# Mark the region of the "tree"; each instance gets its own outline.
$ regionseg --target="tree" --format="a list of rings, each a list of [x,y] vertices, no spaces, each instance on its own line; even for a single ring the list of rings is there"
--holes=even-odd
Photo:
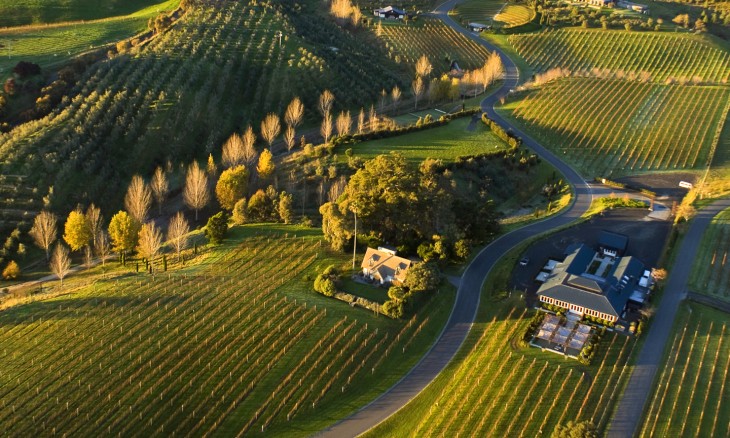
[[[351,20],[352,24],[356,27],[360,25],[363,16],[362,12],[358,6],[353,6],[351,9]]]
[[[30,76],[39,75],[41,72],[41,67],[37,64],[31,62],[25,61],[19,61],[15,66],[12,71],[15,74],[22,79],[24,79]]]
[[[261,178],[265,179],[272,175],[275,170],[275,165],[273,160],[273,156],[268,149],[264,149],[260,155],[256,169],[258,174]]]
[[[594,424],[590,421],[586,421],[574,423],[573,421],[569,421],[566,425],[557,425],[550,438],[599,438]]]
[[[211,179],[215,180],[217,176],[218,170],[218,168],[216,164],[213,156],[210,152],[207,162],[206,168],[206,172]]]
[[[412,266],[408,270],[404,284],[409,290],[412,293],[434,291],[439,285],[441,281],[440,273],[436,265],[429,263],[417,263]]]
[[[235,225],[240,225],[246,223],[248,220],[248,213],[247,202],[248,202],[245,198],[241,198],[235,203],[232,213],[232,219]]]
[[[279,134],[281,130],[280,120],[278,115],[269,112],[261,123],[261,134],[264,139],[267,143],[270,149],[272,144],[275,139]]]
[[[293,211],[293,196],[282,191],[279,195],[279,198],[277,210],[280,218],[286,225],[292,223],[294,214]]]
[[[135,175],[132,179],[126,194],[124,202],[126,211],[139,223],[143,223],[147,218],[152,199],[152,192],[141,176]]]
[[[320,112],[323,117],[330,113],[335,97],[333,93],[328,90],[324,90],[320,96],[318,104],[319,104],[318,108]]]
[[[332,133],[333,127],[332,117],[330,113],[325,113],[321,126],[320,131],[321,134],[324,139],[325,143],[329,143],[329,139]]]
[[[396,109],[397,111],[398,104],[401,98],[402,94],[402,93],[400,89],[397,85],[395,86],[394,86],[391,92],[391,98],[393,105],[394,112]]]
[[[422,55],[418,60],[415,66],[417,76],[423,78],[427,77],[431,72],[433,68],[432,65],[426,55]]]
[[[190,230],[189,225],[182,212],[178,212],[171,220],[167,232],[167,238],[175,251],[179,261],[181,257],[181,252],[188,246],[188,234]]]
[[[261,222],[270,220],[272,211],[272,206],[268,199],[266,194],[263,190],[259,189],[249,198],[247,208],[249,218],[255,221]]]
[[[250,168],[255,165],[258,158],[258,154],[255,148],[256,137],[251,126],[249,125],[244,133],[241,138],[243,145],[243,164],[245,164]]]
[[[302,120],[304,112],[304,106],[301,101],[298,97],[294,97],[286,109],[284,118],[287,125],[291,127],[295,128],[299,126]]]
[[[210,217],[205,228],[205,235],[211,244],[220,244],[225,237],[228,228],[226,212],[222,211]]]
[[[111,252],[111,247],[108,234],[102,230],[100,230],[95,240],[94,247],[96,254],[101,260],[103,267],[105,264],[106,258]]]
[[[249,174],[245,166],[240,165],[227,169],[221,175],[215,189],[217,198],[222,208],[228,210],[232,210],[236,202],[243,197],[247,189]]]
[[[50,270],[56,275],[63,286],[63,281],[66,275],[70,272],[71,262],[68,249],[62,243],[57,243],[50,261]]]
[[[96,246],[97,242],[97,238],[102,231],[102,225],[103,219],[101,214],[101,210],[92,203],[87,209],[85,216],[88,224],[89,230],[91,234],[92,245]]]
[[[666,269],[660,268],[653,268],[651,274],[655,281],[664,281],[667,277],[667,273]]]
[[[169,184],[165,172],[159,165],[156,169],[151,181],[150,186],[154,197],[158,207],[158,214],[161,215],[162,213],[162,206],[165,200],[169,190]]]
[[[295,145],[296,141],[295,127],[288,125],[284,133],[284,137],[283,138],[286,145],[288,151],[291,151]]]
[[[350,132],[352,121],[349,111],[345,112],[344,111],[339,114],[336,122],[337,132],[339,136],[348,135]]]
[[[686,28],[688,27],[690,20],[689,15],[687,14],[678,14],[672,21],[676,24],[680,25]]]
[[[361,109],[358,115],[357,128],[357,133],[360,134],[364,133],[365,129],[365,115],[364,108],[361,108]]]
[[[139,240],[137,248],[138,254],[149,261],[153,260],[159,252],[162,246],[162,233],[153,222],[149,222],[141,226],[139,233]]]
[[[415,102],[415,108],[417,109],[418,105],[418,101],[419,99],[422,95],[424,91],[424,83],[420,75],[413,81],[412,86],[412,90],[414,94]]]
[[[57,225],[58,219],[56,215],[50,212],[43,210],[34,219],[33,225],[29,233],[38,247],[46,251],[46,260],[50,261],[50,247],[57,238]]]
[[[4,269],[2,273],[2,278],[5,280],[16,280],[20,278],[21,274],[21,270],[19,266],[15,261],[11,260]]]
[[[199,211],[205,207],[209,201],[208,178],[204,171],[199,167],[198,163],[194,161],[189,167],[186,177],[186,183],[183,192],[183,197],[186,205],[195,211],[195,219],[197,222]]]
[[[126,211],[120,211],[113,216],[110,222],[108,231],[113,245],[114,250],[122,254],[126,253],[134,249],[137,243],[137,239],[139,230],[139,225]]]
[[[83,212],[79,209],[71,211],[66,221],[64,229],[65,229],[63,238],[70,247],[72,251],[77,251],[90,243],[92,236],[87,219]]]
[[[234,132],[224,144],[222,150],[222,162],[225,167],[232,167],[244,163],[244,145],[242,137]]]

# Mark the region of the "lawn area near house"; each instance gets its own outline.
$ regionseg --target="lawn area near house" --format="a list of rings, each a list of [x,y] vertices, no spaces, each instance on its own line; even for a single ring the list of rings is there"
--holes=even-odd
[[[372,285],[364,284],[356,281],[348,277],[341,281],[340,289],[344,292],[382,304],[387,300],[388,300],[387,287],[379,287]]]

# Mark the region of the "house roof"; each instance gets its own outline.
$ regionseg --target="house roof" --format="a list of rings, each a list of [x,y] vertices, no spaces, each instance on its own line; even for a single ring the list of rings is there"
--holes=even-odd
[[[405,15],[405,11],[397,8],[391,5],[392,6],[386,6],[388,7],[377,9],[381,13],[393,12],[401,15]]]
[[[598,240],[599,246],[615,249],[620,251],[624,251],[627,249],[629,237],[625,235],[604,230],[599,234],[599,238]]]
[[[401,282],[405,280],[406,272],[413,262],[410,260],[372,248],[368,248],[363,259],[361,268],[366,269],[375,274],[379,275],[384,281],[387,277],[391,277]]]

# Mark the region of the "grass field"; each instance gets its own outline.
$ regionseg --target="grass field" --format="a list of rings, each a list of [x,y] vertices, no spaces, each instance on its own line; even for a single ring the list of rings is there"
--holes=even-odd
[[[629,362],[637,346],[637,340],[607,332],[601,342],[592,364],[586,367],[573,360],[533,348],[519,346],[518,342],[530,320],[530,313],[524,310],[523,300],[516,297],[497,299],[495,285],[505,282],[516,259],[511,254],[493,270],[484,290],[477,321],[456,359],[417,397],[399,412],[366,435],[370,437],[383,436],[504,436],[515,437],[549,435],[556,425],[576,420],[592,420],[602,431],[611,417],[615,402],[625,386],[631,367]]]
[[[240,434],[309,435],[365,403],[398,379],[422,354],[447,318],[454,293],[442,293],[424,308],[425,313],[407,321],[394,321],[311,292],[311,277],[329,263],[343,261],[343,256],[328,253],[321,244],[318,230],[263,225],[232,229],[233,240],[186,263],[187,267],[154,276],[117,273],[108,278],[66,279],[65,296],[14,307],[0,313],[0,331],[5,349],[0,370],[0,418],[6,434],[13,436],[64,434],[95,435],[235,435]],[[55,294],[60,287],[55,283],[47,283],[45,289]]]
[[[708,165],[718,141],[718,133],[728,113],[730,88],[725,86],[693,86],[665,85],[615,80],[569,78],[554,81],[526,93],[521,99],[508,103],[501,110],[538,139],[577,167],[586,176],[624,175],[646,171],[667,171],[685,169],[703,169]]]
[[[429,129],[391,138],[375,140],[359,143],[353,146],[353,153],[365,159],[369,159],[381,154],[386,154],[391,151],[401,152],[407,159],[416,165],[427,158],[443,159],[445,161],[451,161],[460,156],[473,155],[508,148],[506,144],[491,133],[487,127],[478,120],[472,126],[470,117],[464,117],[452,121],[444,127]]]
[[[96,0],[0,0],[0,27],[10,27],[37,24],[59,23],[69,21],[85,21],[132,14],[141,9],[159,4],[161,0],[106,0],[102,1]]]
[[[451,11],[461,20],[468,22],[475,22],[485,24],[491,24],[494,18],[502,9],[505,5],[505,1],[501,0],[466,0],[460,3]]]
[[[730,366],[730,343],[728,339],[728,314],[695,303],[684,303],[680,309],[671,339],[671,346],[666,353],[664,366],[659,369],[655,391],[646,408],[643,425],[639,437],[670,436],[676,437],[693,436],[719,437],[730,435],[730,385],[727,385]]]
[[[690,281],[690,287],[694,292],[706,294],[725,301],[730,301],[730,262],[727,255],[730,250],[730,210],[726,210],[715,217],[702,238],[701,251],[694,264]]]
[[[63,63],[73,56],[132,36],[147,29],[147,22],[149,18],[157,16],[160,11],[170,11],[179,4],[179,0],[169,0],[127,15],[87,22],[80,22],[39,26],[0,29],[0,75],[5,76],[15,64],[22,60],[37,63],[43,67],[47,67]]]
[[[493,18],[496,25],[508,28],[519,26],[528,23],[535,17],[535,13],[533,9],[526,5],[520,4],[508,4]]]
[[[663,82],[671,78],[678,80],[689,80],[694,78],[704,83],[726,83],[730,77],[730,53],[708,36],[683,33],[606,31],[599,29],[559,29],[530,34],[514,35],[509,37],[509,41],[514,45],[520,55],[537,71],[544,71],[557,67],[566,68],[573,71],[581,70],[586,71],[607,69],[612,72],[637,73],[646,72],[654,82]]]
[[[457,61],[461,69],[470,69],[482,66],[489,55],[489,51],[482,46],[463,36],[442,23],[438,20],[425,18],[420,18],[415,22],[407,25],[400,23],[389,22],[383,21],[381,38],[385,43],[390,58],[408,66],[411,71],[415,71],[414,67],[417,59],[424,55],[428,57],[434,68],[432,76],[438,76],[449,71],[452,61]]]

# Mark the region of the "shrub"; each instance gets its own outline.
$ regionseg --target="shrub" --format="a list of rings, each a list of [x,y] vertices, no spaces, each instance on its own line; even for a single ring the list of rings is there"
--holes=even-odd
[[[3,271],[2,276],[4,280],[15,280],[21,277],[21,270],[19,266],[16,262],[11,260],[7,265]]]
[[[314,290],[326,296],[330,297],[334,295],[336,291],[336,287],[334,282],[329,276],[324,274],[320,274],[315,278],[314,285]]]
[[[225,237],[228,227],[228,218],[225,212],[222,211],[210,217],[207,223],[205,231],[205,235],[211,244],[220,244]]]

